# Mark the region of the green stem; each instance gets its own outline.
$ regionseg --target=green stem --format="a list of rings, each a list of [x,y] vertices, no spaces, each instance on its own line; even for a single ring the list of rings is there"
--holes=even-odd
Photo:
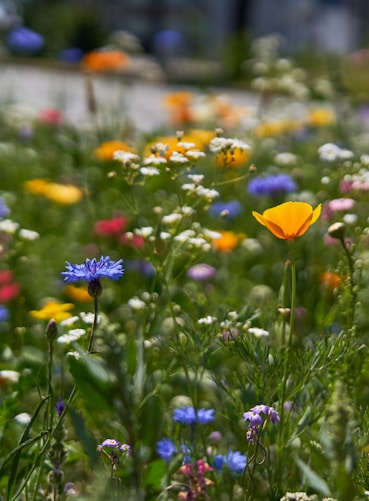
[[[95,334],[97,328],[98,320],[99,307],[98,296],[93,296],[94,302],[94,318],[87,350],[87,354],[89,354],[92,352],[92,348]]]

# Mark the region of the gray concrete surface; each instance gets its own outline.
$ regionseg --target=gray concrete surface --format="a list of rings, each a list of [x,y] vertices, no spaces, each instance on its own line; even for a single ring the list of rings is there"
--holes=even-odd
[[[16,105],[27,110],[39,111],[45,108],[56,107],[62,110],[69,121],[78,126],[84,126],[91,122],[91,115],[88,108],[86,86],[86,76],[80,72],[45,68],[28,65],[3,63],[0,60],[0,106],[6,104]],[[118,119],[126,118],[140,131],[150,131],[164,123],[168,123],[168,117],[167,112],[163,105],[163,98],[166,93],[188,88],[199,95],[201,91],[193,87],[168,84],[162,81],[151,81],[139,78],[120,76],[114,78],[96,75],[91,78],[92,88],[98,107],[101,120]],[[217,88],[211,90],[218,94],[226,94],[234,105],[255,107],[255,99],[251,93],[241,90]]]

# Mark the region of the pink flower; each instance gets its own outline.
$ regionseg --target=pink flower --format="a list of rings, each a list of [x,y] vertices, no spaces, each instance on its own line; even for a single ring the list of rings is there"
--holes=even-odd
[[[39,118],[41,122],[47,125],[61,125],[64,121],[64,117],[61,111],[57,109],[52,108],[48,108],[41,111]]]

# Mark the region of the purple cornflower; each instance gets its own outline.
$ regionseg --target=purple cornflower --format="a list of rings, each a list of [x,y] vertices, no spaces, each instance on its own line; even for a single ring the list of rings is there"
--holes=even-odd
[[[269,196],[274,197],[286,193],[294,192],[297,188],[296,184],[291,177],[287,174],[276,174],[278,175],[260,176],[256,177],[251,180],[248,185],[247,190],[249,194],[256,196]]]
[[[44,38],[39,34],[25,27],[21,26],[17,26],[10,31],[7,38],[7,44],[10,49],[14,52],[24,54],[34,54],[39,52],[43,48],[44,44]]]
[[[213,216],[221,217],[225,217],[231,219],[237,217],[241,213],[242,209],[242,204],[237,200],[233,200],[228,202],[223,202],[219,201],[212,204],[209,209],[209,213]]]
[[[163,438],[163,439],[156,443],[156,451],[160,458],[165,460],[165,461],[169,463],[172,458],[172,456],[176,454],[177,452],[177,448],[169,438]]]
[[[226,468],[230,471],[237,474],[241,473],[245,469],[247,460],[247,456],[242,454],[236,450],[236,452],[230,451],[227,456],[223,455],[217,455],[214,459],[213,465],[216,470],[220,471]]]
[[[117,280],[123,276],[124,272],[122,265],[123,260],[121,259],[116,262],[111,260],[109,256],[105,257],[101,257],[99,262],[94,257],[92,260],[86,259],[85,263],[78,265],[72,264],[68,262],[66,267],[68,271],[62,273],[65,282],[70,283],[82,280],[90,282],[102,278],[108,278],[112,280]]]
[[[209,422],[214,421],[214,417],[215,409],[202,409],[204,408],[198,409],[195,413],[195,409],[192,407],[182,407],[174,410],[173,413],[173,420],[181,424],[185,424],[194,425],[197,423],[201,424],[205,424]]]
[[[259,404],[250,409],[250,411],[245,412],[243,416],[245,421],[249,421],[249,424],[246,436],[247,440],[252,443],[255,441],[262,427],[265,426],[268,421],[272,423],[278,423],[280,419],[277,411],[271,407],[263,404]],[[265,414],[264,418],[261,414]]]
[[[59,417],[63,414],[65,407],[64,401],[63,401],[61,397],[59,397],[57,402],[54,406],[56,410]]]
[[[214,277],[216,273],[216,268],[212,266],[205,263],[200,263],[195,265],[194,265],[187,270],[187,276],[190,278],[194,280],[205,281],[210,279]]]

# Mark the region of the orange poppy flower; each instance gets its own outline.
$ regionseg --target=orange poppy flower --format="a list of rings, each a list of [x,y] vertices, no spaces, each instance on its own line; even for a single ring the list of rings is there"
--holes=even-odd
[[[231,231],[219,231],[220,235],[220,238],[214,239],[212,242],[213,248],[219,252],[229,252],[233,250],[239,244],[240,236]]]
[[[97,50],[86,53],[81,62],[82,69],[93,72],[100,72],[119,71],[127,67],[129,63],[129,58],[125,53],[118,50],[105,51],[101,50]]]
[[[319,218],[321,211],[321,203],[314,209],[310,204],[303,202],[295,202],[289,201],[272,208],[266,210],[262,215],[255,211],[251,213],[257,220],[261,224],[267,228],[274,235],[278,238],[285,240],[292,240],[303,235],[312,224]]]

